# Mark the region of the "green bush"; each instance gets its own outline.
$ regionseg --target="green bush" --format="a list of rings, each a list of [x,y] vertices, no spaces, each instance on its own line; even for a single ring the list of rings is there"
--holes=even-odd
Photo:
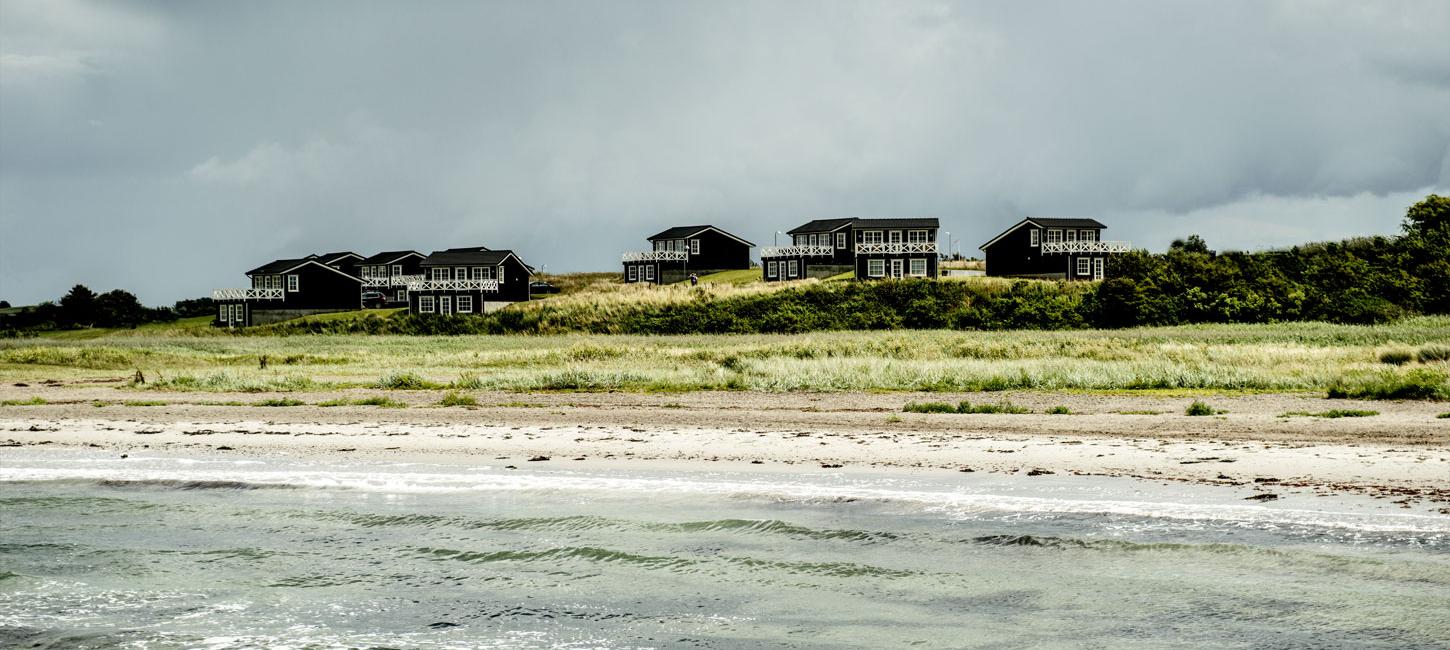
[[[42,397],[36,396],[27,399],[19,400],[6,400],[0,401],[0,406],[15,406],[38,405],[43,405],[49,402]]]
[[[470,407],[479,406],[477,401],[473,396],[464,395],[454,392],[450,392],[441,399],[438,404],[439,406],[450,407],[459,406]]]
[[[478,390],[484,388],[483,381],[475,375],[464,373],[457,379],[452,382],[449,387],[454,389],[465,390]]]
[[[397,390],[424,390],[441,388],[441,385],[409,372],[394,373],[380,379],[374,386],[375,388]]]
[[[1413,352],[1405,350],[1392,350],[1383,352],[1379,356],[1379,362],[1392,365],[1402,365],[1412,362],[1416,356]]]
[[[1068,407],[1059,405],[1051,408],[1046,411],[1047,414],[1060,415],[1069,415],[1073,413]]]
[[[1307,412],[1301,411],[1284,413],[1281,417],[1308,417],[1327,418],[1368,417],[1380,415],[1378,411],[1366,410],[1344,409],[1333,409],[1321,412]]]
[[[1214,408],[1201,401],[1195,401],[1186,409],[1185,414],[1188,416],[1209,416],[1214,415],[1218,412]]]
[[[904,412],[922,413],[957,413],[957,408],[947,403],[941,402],[922,402],[924,403],[910,402],[903,409]]]
[[[300,400],[288,398],[275,398],[273,399],[267,399],[254,403],[254,405],[268,407],[288,407],[301,406],[307,403]]]
[[[967,401],[961,401],[956,410],[959,413],[970,414],[1022,414],[1031,413],[1030,409],[1015,405],[1007,401],[1003,401],[995,404],[980,404],[974,405]]]
[[[1406,400],[1429,400],[1433,401],[1450,400],[1450,378],[1444,373],[1426,368],[1418,368],[1403,374],[1388,372],[1351,382],[1341,380],[1328,390],[1328,397],[1335,399]]]
[[[1420,349],[1417,354],[1418,360],[1422,363],[1441,362],[1450,361],[1450,346],[1442,345],[1430,345]]]

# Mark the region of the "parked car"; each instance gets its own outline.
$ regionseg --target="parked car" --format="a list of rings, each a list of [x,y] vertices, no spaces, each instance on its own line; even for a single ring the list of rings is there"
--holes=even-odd
[[[386,297],[382,292],[374,291],[366,291],[361,294],[362,300],[362,304],[364,308],[379,308],[385,306],[387,301]]]
[[[530,283],[530,294],[548,294],[559,293],[560,289],[556,286],[546,281],[535,281]]]

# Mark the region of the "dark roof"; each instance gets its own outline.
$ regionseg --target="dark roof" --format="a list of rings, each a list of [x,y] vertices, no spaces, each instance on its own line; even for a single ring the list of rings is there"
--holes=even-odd
[[[459,248],[436,251],[430,254],[422,260],[421,264],[425,266],[458,265],[498,265],[511,256],[523,263],[511,250],[491,250],[481,247],[472,248]]]
[[[831,232],[851,223],[856,220],[852,218],[838,218],[834,219],[816,219],[788,231],[787,234],[794,234],[810,232]]]
[[[423,256],[416,251],[410,250],[402,250],[400,251],[389,251],[381,252],[360,261],[359,265],[379,265],[388,264],[406,256],[413,255]]]
[[[314,256],[307,256],[309,257],[290,259],[280,259],[268,263],[246,272],[245,275],[268,275],[282,273],[298,266],[314,258]]]
[[[1107,228],[1103,223],[1091,218],[1067,218],[1045,217],[1027,217],[1027,220],[1042,226],[1053,227],[1076,228]]]
[[[1026,217],[979,247],[983,251],[1025,224],[1030,223],[1044,227],[1071,228],[1089,228],[1106,229],[1105,225],[1095,219],[1087,218]]]
[[[696,225],[694,226],[678,226],[670,228],[647,238],[648,241],[677,239],[683,239],[699,233],[705,230],[714,230],[728,237],[736,240],[752,248],[754,244],[740,237],[712,225]]]
[[[352,256],[362,259],[362,256],[350,251],[340,251],[336,252],[332,252],[314,256],[325,264],[329,264],[343,257]]]

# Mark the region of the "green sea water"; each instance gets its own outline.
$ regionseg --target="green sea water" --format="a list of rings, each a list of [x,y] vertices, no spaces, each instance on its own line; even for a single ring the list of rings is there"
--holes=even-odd
[[[123,459],[102,452],[6,450],[0,456],[0,647],[75,648],[752,648],[1450,648],[1450,517],[1364,500],[1289,494],[1276,503],[1245,502],[1243,490],[1092,477],[858,473],[824,470],[687,472],[658,469],[575,469],[563,462],[529,464],[517,470],[488,465],[160,455]]]

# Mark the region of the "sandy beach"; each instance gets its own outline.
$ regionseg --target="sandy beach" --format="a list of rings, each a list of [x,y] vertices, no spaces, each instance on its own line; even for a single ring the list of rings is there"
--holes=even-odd
[[[40,395],[46,404],[0,409],[0,444],[10,447],[87,447],[130,453],[140,449],[247,455],[347,455],[362,457],[486,458],[514,464],[668,462],[701,469],[726,465],[854,470],[909,468],[930,471],[1100,475],[1236,486],[1249,498],[1273,499],[1290,489],[1320,493],[1362,493],[1447,513],[1450,505],[1450,420],[1435,418],[1444,405],[1408,402],[1354,402],[1290,395],[1204,397],[1225,414],[1200,418],[1182,414],[1191,398],[1063,394],[1038,392],[944,395],[869,393],[472,393],[481,407],[439,407],[435,391],[393,391],[386,394],[409,407],[317,406],[320,401],[378,395],[377,391],[286,394],[307,404],[285,407],[218,405],[230,402],[252,403],[284,395],[192,393],[139,395],[110,387],[0,388],[4,400]],[[907,401],[1008,401],[1034,409],[1034,415],[901,413]],[[1334,408],[1378,410],[1380,415],[1356,418],[1283,417],[1290,412],[1319,412]],[[1069,407],[1073,415],[1041,414],[1057,404]],[[152,406],[123,405],[142,397]]]

